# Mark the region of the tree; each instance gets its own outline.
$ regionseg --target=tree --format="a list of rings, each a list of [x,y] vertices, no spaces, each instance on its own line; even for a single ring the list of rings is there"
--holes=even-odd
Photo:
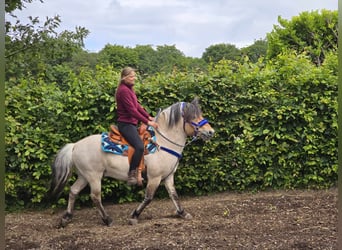
[[[257,62],[260,57],[265,57],[267,52],[267,42],[266,40],[260,39],[261,40],[256,40],[252,45],[242,48],[241,51],[244,56],[248,56],[251,62]]]
[[[121,69],[127,66],[132,66],[130,67],[136,68],[138,64],[138,54],[132,48],[126,47],[119,45],[115,45],[107,44],[99,53],[99,61],[102,63],[108,64],[112,66],[116,69]]]
[[[267,35],[268,47],[267,58],[273,58],[282,52],[288,50],[294,50],[299,53],[306,52],[311,58],[314,63],[320,66],[324,60],[327,51],[335,51],[337,54],[338,24],[338,11],[321,10],[321,12],[316,11],[308,12],[304,12],[299,15],[294,17],[290,20],[285,20],[279,16],[278,19],[279,25],[275,25],[273,31]]]
[[[74,72],[79,72],[81,68],[86,67],[91,68],[89,69],[95,70],[99,60],[98,59],[98,53],[94,52],[89,52],[82,50],[80,52],[74,53],[71,59],[70,63],[67,64],[72,68]]]
[[[176,69],[180,71],[193,70],[206,70],[206,64],[203,59],[197,58],[185,57],[183,53],[177,49],[174,45],[171,46],[167,45],[161,46],[157,46],[156,50],[150,45],[137,45],[134,49],[138,54],[139,62],[137,67],[140,73],[146,76],[160,72],[167,72],[169,73]]]
[[[162,46],[157,46],[156,52],[158,64],[159,64],[159,71],[168,72],[172,72],[173,69],[178,67],[179,68],[183,68],[184,64],[183,60],[185,57],[183,53],[179,50],[177,49],[175,45],[164,45]]]
[[[211,45],[210,47],[206,48],[204,53],[202,55],[202,59],[204,59],[207,63],[211,62],[216,63],[223,59],[229,60],[238,61],[241,59],[241,52],[235,45],[231,44],[227,44],[221,43],[222,44]]]
[[[80,51],[84,45],[83,41],[90,32],[84,28],[76,27],[76,32],[66,31],[59,33],[55,31],[59,26],[61,21],[58,15],[52,18],[47,18],[42,24],[37,17],[28,17],[28,24],[23,24],[18,19],[13,23],[6,21],[6,32],[5,43],[6,49],[5,53],[6,67],[6,79],[17,78],[30,75],[35,76],[42,76],[49,77],[51,67],[61,64],[65,62],[70,62],[74,53]],[[16,7],[21,10],[24,7],[23,2],[28,3],[32,2],[31,0],[17,1],[6,1],[7,10],[12,17],[17,18],[11,12]]]
[[[5,11],[6,13],[10,13],[15,10],[21,10],[26,7],[25,6],[26,3],[30,3],[34,1],[35,0],[5,0]],[[38,1],[42,2],[44,1],[40,0]]]
[[[159,68],[157,56],[157,52],[153,49],[151,45],[137,45],[134,49],[138,56],[138,63],[137,68],[141,75],[149,74],[154,74]]]

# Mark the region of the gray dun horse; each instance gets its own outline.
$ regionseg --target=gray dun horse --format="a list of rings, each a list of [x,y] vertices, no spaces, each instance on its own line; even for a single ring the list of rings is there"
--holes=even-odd
[[[139,216],[147,205],[151,202],[158,187],[162,180],[174,205],[178,216],[185,219],[190,219],[193,217],[184,210],[180,204],[174,184],[174,176],[183,150],[186,145],[188,135],[192,136],[194,140],[200,138],[206,141],[210,139],[214,134],[214,130],[210,125],[207,120],[202,117],[202,112],[196,97],[191,103],[181,102],[176,103],[161,111],[156,117],[159,126],[155,134],[156,142],[158,149],[155,153],[145,155],[145,161],[147,180],[147,184],[145,192],[145,197],[141,204],[131,213],[128,224],[137,224]],[[71,221],[74,208],[75,200],[82,189],[89,184],[90,188],[90,195],[93,202],[99,211],[103,221],[106,225],[111,226],[113,222],[103,207],[101,200],[101,181],[103,177],[111,177],[122,181],[126,181],[129,167],[127,156],[117,155],[104,152],[101,148],[101,134],[96,134],[84,138],[74,143],[67,143],[57,154],[52,167],[51,195],[58,196],[62,191],[72,173],[72,168],[75,167],[78,177],[71,187],[70,190],[67,209],[60,220],[58,227],[64,227]]]

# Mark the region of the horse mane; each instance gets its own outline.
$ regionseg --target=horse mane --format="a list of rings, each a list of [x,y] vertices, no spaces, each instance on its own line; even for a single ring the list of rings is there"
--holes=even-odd
[[[201,116],[202,112],[199,104],[199,100],[200,99],[196,98],[190,103],[184,103],[183,111],[181,108],[182,103],[181,102],[177,102],[167,109],[164,111],[169,111],[168,120],[168,127],[169,129],[175,126],[180,120],[183,116],[184,121],[186,122],[190,122],[196,118]]]

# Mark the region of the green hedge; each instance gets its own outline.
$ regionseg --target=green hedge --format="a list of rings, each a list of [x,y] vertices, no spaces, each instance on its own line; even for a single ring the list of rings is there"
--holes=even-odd
[[[176,182],[181,192],[199,194],[227,190],[235,190],[277,188],[325,188],[336,184],[337,176],[337,57],[331,54],[323,66],[318,68],[314,65],[305,56],[287,55],[281,55],[274,61],[266,63],[261,62],[255,64],[233,65],[226,62],[216,65],[205,81],[198,81],[202,84],[202,90],[208,89],[202,95],[206,102],[203,106],[205,112],[211,115],[209,119],[216,129],[217,135],[212,142],[199,146],[195,146],[196,150],[190,149],[185,156],[178,173]],[[200,157],[200,164],[193,159],[192,154]]]
[[[209,142],[196,141],[185,148],[183,157],[175,177],[175,183],[180,194],[199,195],[227,190],[243,190],[273,188],[325,188],[335,185],[337,181],[337,55],[328,54],[323,65],[317,68],[305,55],[283,54],[271,61],[260,60],[256,63],[252,63],[247,60],[242,64],[229,61],[222,61],[209,67],[208,72],[179,72],[175,71],[171,74],[156,74],[137,84],[136,91],[142,104],[154,115],[159,108],[164,108],[178,101],[191,101],[196,95],[201,98],[204,114],[216,131],[215,137]],[[115,107],[113,94],[117,85],[119,72],[112,69],[98,66],[95,73],[87,69],[81,70],[77,75],[67,68],[56,67],[54,74],[63,75],[63,82],[49,83],[31,78],[17,79],[6,82],[5,118],[6,122],[6,165],[5,188],[7,209],[26,206],[49,205],[44,198],[51,178],[50,165],[56,152],[66,143],[76,141],[90,134],[106,131],[111,123],[115,122]],[[125,183],[106,178],[103,182],[103,198],[119,202],[140,200],[144,191],[135,187],[127,187]],[[81,194],[81,202],[90,202],[87,191]],[[67,187],[59,202],[64,205],[68,192]],[[165,190],[159,188],[158,197],[166,196]]]

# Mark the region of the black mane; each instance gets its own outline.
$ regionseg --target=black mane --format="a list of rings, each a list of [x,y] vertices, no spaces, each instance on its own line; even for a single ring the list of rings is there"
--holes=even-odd
[[[168,127],[171,128],[177,124],[183,116],[185,122],[190,122],[196,118],[201,116],[202,112],[199,104],[199,100],[200,99],[196,98],[190,103],[184,103],[183,109],[181,109],[181,107],[182,103],[180,102],[176,103],[171,106],[170,115],[168,121]]]

